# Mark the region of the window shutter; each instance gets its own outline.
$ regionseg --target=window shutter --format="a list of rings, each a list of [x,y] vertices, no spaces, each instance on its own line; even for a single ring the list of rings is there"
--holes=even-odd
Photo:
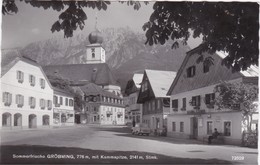
[[[32,106],[32,97],[29,97],[29,106]]]
[[[13,103],[12,102],[12,94],[10,92],[8,96],[9,96],[9,104]]]
[[[21,95],[21,104],[23,107],[24,103],[24,96]]]
[[[18,98],[19,100],[19,95],[16,95],[16,104],[19,104]]]
[[[6,100],[4,99],[6,99],[5,95],[6,97],[6,92],[3,92],[2,95],[2,102],[6,102]]]
[[[36,100],[37,99],[33,98],[33,106],[36,106]]]
[[[197,101],[197,106],[200,106],[200,102],[201,102],[200,96],[197,96],[198,100],[197,98],[198,103]]]

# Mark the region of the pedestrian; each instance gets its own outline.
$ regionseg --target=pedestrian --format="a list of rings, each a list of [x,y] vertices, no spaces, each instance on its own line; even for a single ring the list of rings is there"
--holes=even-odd
[[[211,144],[212,139],[216,139],[219,134],[216,128],[214,128],[214,131],[212,135],[208,137],[208,144]]]

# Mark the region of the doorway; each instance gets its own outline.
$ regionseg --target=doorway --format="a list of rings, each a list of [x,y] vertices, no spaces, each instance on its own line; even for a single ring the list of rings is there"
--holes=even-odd
[[[30,116],[29,114],[29,128],[36,128],[37,126],[37,118],[35,114],[31,114]]]
[[[196,117],[191,117],[190,120],[191,128],[190,126],[191,130],[190,128],[191,132],[190,135],[191,133],[191,138],[193,139],[197,139],[198,135],[198,118]]]

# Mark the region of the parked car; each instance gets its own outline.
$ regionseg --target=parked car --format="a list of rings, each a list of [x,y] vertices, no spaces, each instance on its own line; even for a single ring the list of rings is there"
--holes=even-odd
[[[149,135],[151,131],[151,130],[148,126],[148,125],[143,123],[139,123],[134,126],[136,127],[132,127],[132,134],[139,135],[145,135],[149,136]]]

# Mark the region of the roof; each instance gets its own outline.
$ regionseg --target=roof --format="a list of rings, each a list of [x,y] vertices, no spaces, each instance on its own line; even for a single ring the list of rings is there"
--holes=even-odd
[[[92,82],[98,85],[118,85],[110,69],[106,63],[100,63],[98,64],[76,64],[58,65],[54,65],[44,66],[43,68],[47,75],[53,75],[58,74],[65,78],[75,82],[84,81]]]
[[[81,86],[79,87],[85,94],[90,95],[100,95],[113,98],[122,99],[122,98],[111,92],[109,92],[103,89],[97,85],[93,83],[90,83],[84,86]]]
[[[143,74],[134,74],[133,76],[133,80],[135,84],[135,86],[139,89],[141,87],[141,83],[143,78]]]
[[[67,95],[71,96],[75,95],[68,90],[70,89],[62,89],[57,87],[53,87],[54,92],[60,92]]]
[[[184,58],[183,62],[180,67],[178,71],[175,79],[171,85],[171,86],[168,92],[167,91],[167,95],[171,95],[172,92],[180,78],[189,60],[192,55],[196,54],[196,52],[200,50],[200,46],[199,46],[195,48],[186,53],[186,57]],[[259,74],[259,70],[257,66],[251,66],[247,71],[243,71],[237,72],[232,75],[230,70],[226,70],[229,72],[227,73],[222,73],[221,75],[227,79],[227,78],[230,79],[238,77],[257,77]],[[223,52],[218,51],[214,53],[218,56],[213,56],[216,57],[220,57],[217,59],[224,59],[227,55],[227,54]],[[211,76],[214,76],[210,78],[213,80],[213,78],[216,83],[220,80],[217,79],[220,78],[213,75]],[[201,81],[212,81],[208,79],[206,80],[205,80],[201,79],[200,78],[200,82],[195,82],[200,84],[203,82]],[[191,88],[195,85],[194,82],[189,82],[193,84],[190,84],[189,87]],[[220,67],[219,69],[215,70],[215,72],[219,72],[224,71],[222,70],[220,71]],[[221,65],[221,62],[217,63],[216,65]],[[213,84],[209,84],[207,85],[211,85]],[[192,90],[191,89],[187,89],[190,90]],[[222,75],[224,74],[224,76]]]
[[[147,76],[150,83],[152,89],[154,93],[155,97],[166,97],[166,95],[172,83],[175,78],[176,74],[177,73],[172,71],[168,71],[150,70],[145,70]]]
[[[248,69],[244,71],[240,71],[241,74],[245,77],[255,77],[259,76],[259,67],[255,65],[251,65]],[[225,54],[227,53],[221,51],[217,51],[216,53],[220,58],[224,59],[228,54]]]
[[[50,88],[54,88],[53,87],[50,82],[42,68],[37,62],[33,60],[28,57],[24,56],[13,56],[10,58],[6,56],[4,57],[2,57],[1,62],[1,77],[3,77],[17,62],[22,61],[31,65],[38,66],[41,71],[43,75],[44,76],[46,81],[50,87]]]

